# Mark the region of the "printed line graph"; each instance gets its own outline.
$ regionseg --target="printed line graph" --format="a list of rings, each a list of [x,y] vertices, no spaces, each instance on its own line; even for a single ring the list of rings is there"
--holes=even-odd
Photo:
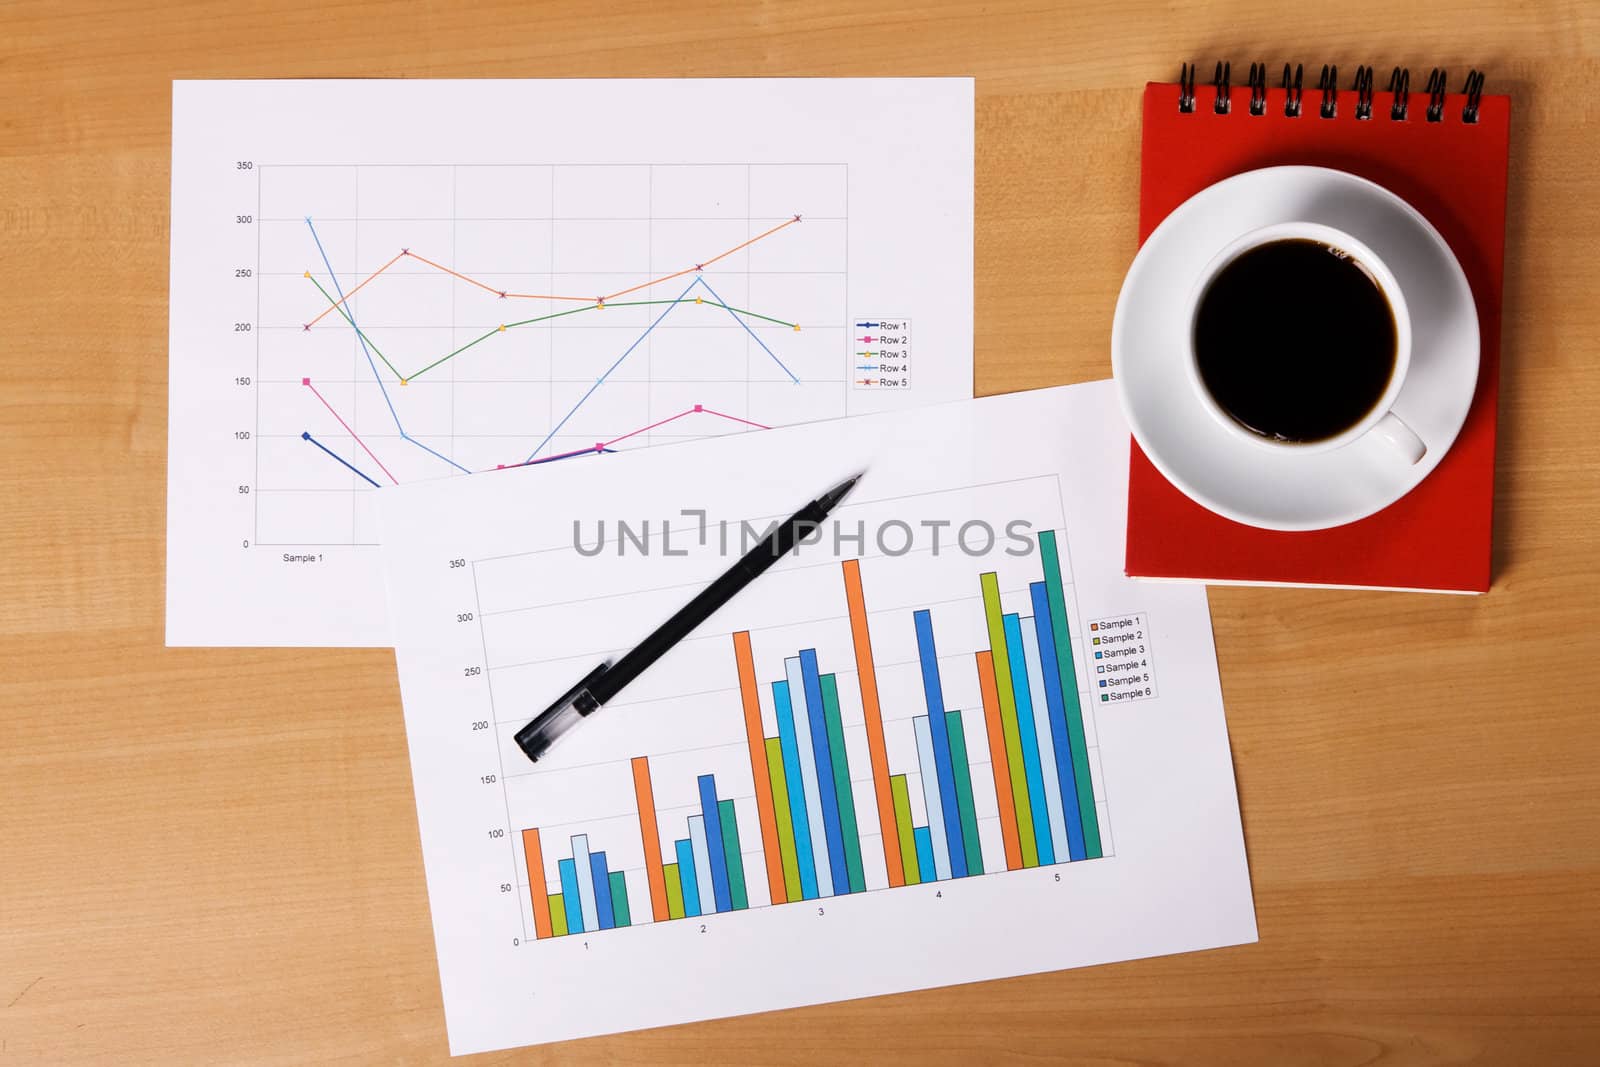
[[[847,307],[847,172],[844,164],[586,165],[262,165],[258,167],[261,248],[255,273],[261,309],[256,329],[259,408],[256,427],[255,544],[362,545],[377,540],[359,495],[411,480],[474,474],[847,414],[852,355]]]

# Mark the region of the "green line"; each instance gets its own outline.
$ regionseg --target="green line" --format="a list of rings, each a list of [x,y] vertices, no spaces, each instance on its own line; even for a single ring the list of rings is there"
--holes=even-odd
[[[664,865],[663,870],[665,878],[669,917],[673,919],[680,919],[684,917],[684,909],[680,871],[676,862]]]
[[[316,279],[308,274],[307,276],[329,302],[400,381],[408,382],[444,363],[496,333],[522,326],[534,324],[569,315],[613,307],[653,306],[686,303],[698,303],[727,310],[733,313],[792,328],[798,324],[751,311],[730,306],[713,300],[686,298],[616,302],[605,304],[596,303],[519,321],[507,323],[493,329],[409,375],[403,375],[384,355],[370,337],[355,324],[340,302],[336,301]]]
[[[1054,530],[1040,531],[1039,540],[1054,638],[1057,646],[1057,660],[1065,709],[1069,744],[1087,858],[1099,858],[1103,855],[1086,747],[1086,741],[1073,652],[1068,632],[1060,565]]]
[[[969,876],[984,873],[981,849],[977,828],[969,762],[964,734],[963,719],[959,710],[950,710],[945,713],[957,803]]]
[[[844,848],[849,887],[851,892],[861,892],[865,889],[858,828],[849,769],[842,730],[842,722],[835,675],[830,673],[820,676],[824,713]]]
[[[496,327],[408,376],[407,380],[413,379],[487,339],[495,334],[503,331],[500,327]]]
[[[891,776],[891,787],[906,884],[911,885],[919,884],[921,880],[911,815],[908,788],[905,774]]]
[[[1022,862],[1025,867],[1038,867],[1037,843],[1034,835],[1031,806],[1022,752],[1010,661],[1005,634],[996,572],[986,572],[980,575],[980,580],[1000,709],[1000,715],[1017,822]]]
[[[564,900],[562,894],[550,894],[549,901],[552,923],[552,931],[554,936],[565,936],[569,933]]]
[[[736,814],[732,800],[720,800],[718,807],[732,910],[743,910],[748,907],[743,860],[737,829]]]
[[[769,772],[773,795],[786,900],[790,902],[801,900],[803,895],[799,879],[795,840],[780,739],[766,737],[765,742]]]
[[[609,872],[609,879],[613,910],[614,926],[619,928],[631,926],[631,917],[626,884],[623,872]]]
[[[403,379],[402,375],[384,355],[378,347],[354,322],[344,309],[314,277],[310,276],[308,271],[307,276],[335,310],[340,314],[370,348],[398,379]]]

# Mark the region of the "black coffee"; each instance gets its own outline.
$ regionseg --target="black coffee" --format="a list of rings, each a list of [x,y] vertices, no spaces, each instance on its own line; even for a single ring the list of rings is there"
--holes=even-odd
[[[1352,427],[1370,413],[1388,387],[1397,359],[1397,334],[1394,313],[1373,276],[1348,253],[1312,239],[1286,239],[1260,245],[1240,255],[1221,270],[1201,296],[1193,337],[1201,379],[1220,407],[1246,428],[1270,440],[1309,443],[1331,438]]]

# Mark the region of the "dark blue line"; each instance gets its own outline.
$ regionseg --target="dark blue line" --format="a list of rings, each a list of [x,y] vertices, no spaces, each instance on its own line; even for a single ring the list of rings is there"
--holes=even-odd
[[[676,300],[668,305],[655,320],[617,359],[596,381],[528,456],[524,463],[531,463],[537,454],[555,435],[598,388],[656,327],[678,304],[695,285],[700,283],[700,279],[696,277],[685,289]]]
[[[799,384],[799,379],[789,369],[755,333],[747,322],[740,316],[727,307],[726,303],[705,280],[703,276],[697,276],[696,283],[705,287],[713,296],[728,312],[787,375],[791,378],[792,382]]]
[[[352,327],[387,406],[402,438],[465,473],[471,473],[468,469],[409,436],[401,423],[364,337],[353,317],[353,308],[348,305],[347,300],[311,219],[308,215],[306,222],[343,307],[343,314]]]
[[[375,488],[382,488],[377,482],[344,459],[329,449],[319,441],[311,436],[308,432],[302,432],[302,439],[310,442],[351,471],[365,480]]]

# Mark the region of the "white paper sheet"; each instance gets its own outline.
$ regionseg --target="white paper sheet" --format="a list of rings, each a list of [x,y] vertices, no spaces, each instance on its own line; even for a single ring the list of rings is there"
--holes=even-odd
[[[617,458],[402,487],[379,497],[399,668],[450,1045],[458,1053],[1247,942],[1255,922],[1204,588],[1131,582],[1121,575],[1128,435],[1107,382],[778,430]],[[621,654],[732,562],[747,519],[757,531],[862,468],[867,474],[814,542],[780,562],[534,765],[516,747],[512,734],[599,662]],[[604,928],[605,893],[626,897],[630,926]],[[991,641],[983,573],[994,572],[1000,641]],[[577,911],[589,932],[559,934],[557,915]],[[688,882],[711,914],[688,915]],[[851,570],[859,577],[861,626],[849,593]],[[748,695],[738,663],[748,639]],[[996,680],[1001,646],[1013,668]],[[718,852],[723,821],[737,828]]]
[[[615,450],[971,397],[973,94],[971,79],[645,81],[308,81],[174,82],[167,643],[177,645],[388,646],[373,503],[378,488],[532,461],[592,463],[597,447]]]

